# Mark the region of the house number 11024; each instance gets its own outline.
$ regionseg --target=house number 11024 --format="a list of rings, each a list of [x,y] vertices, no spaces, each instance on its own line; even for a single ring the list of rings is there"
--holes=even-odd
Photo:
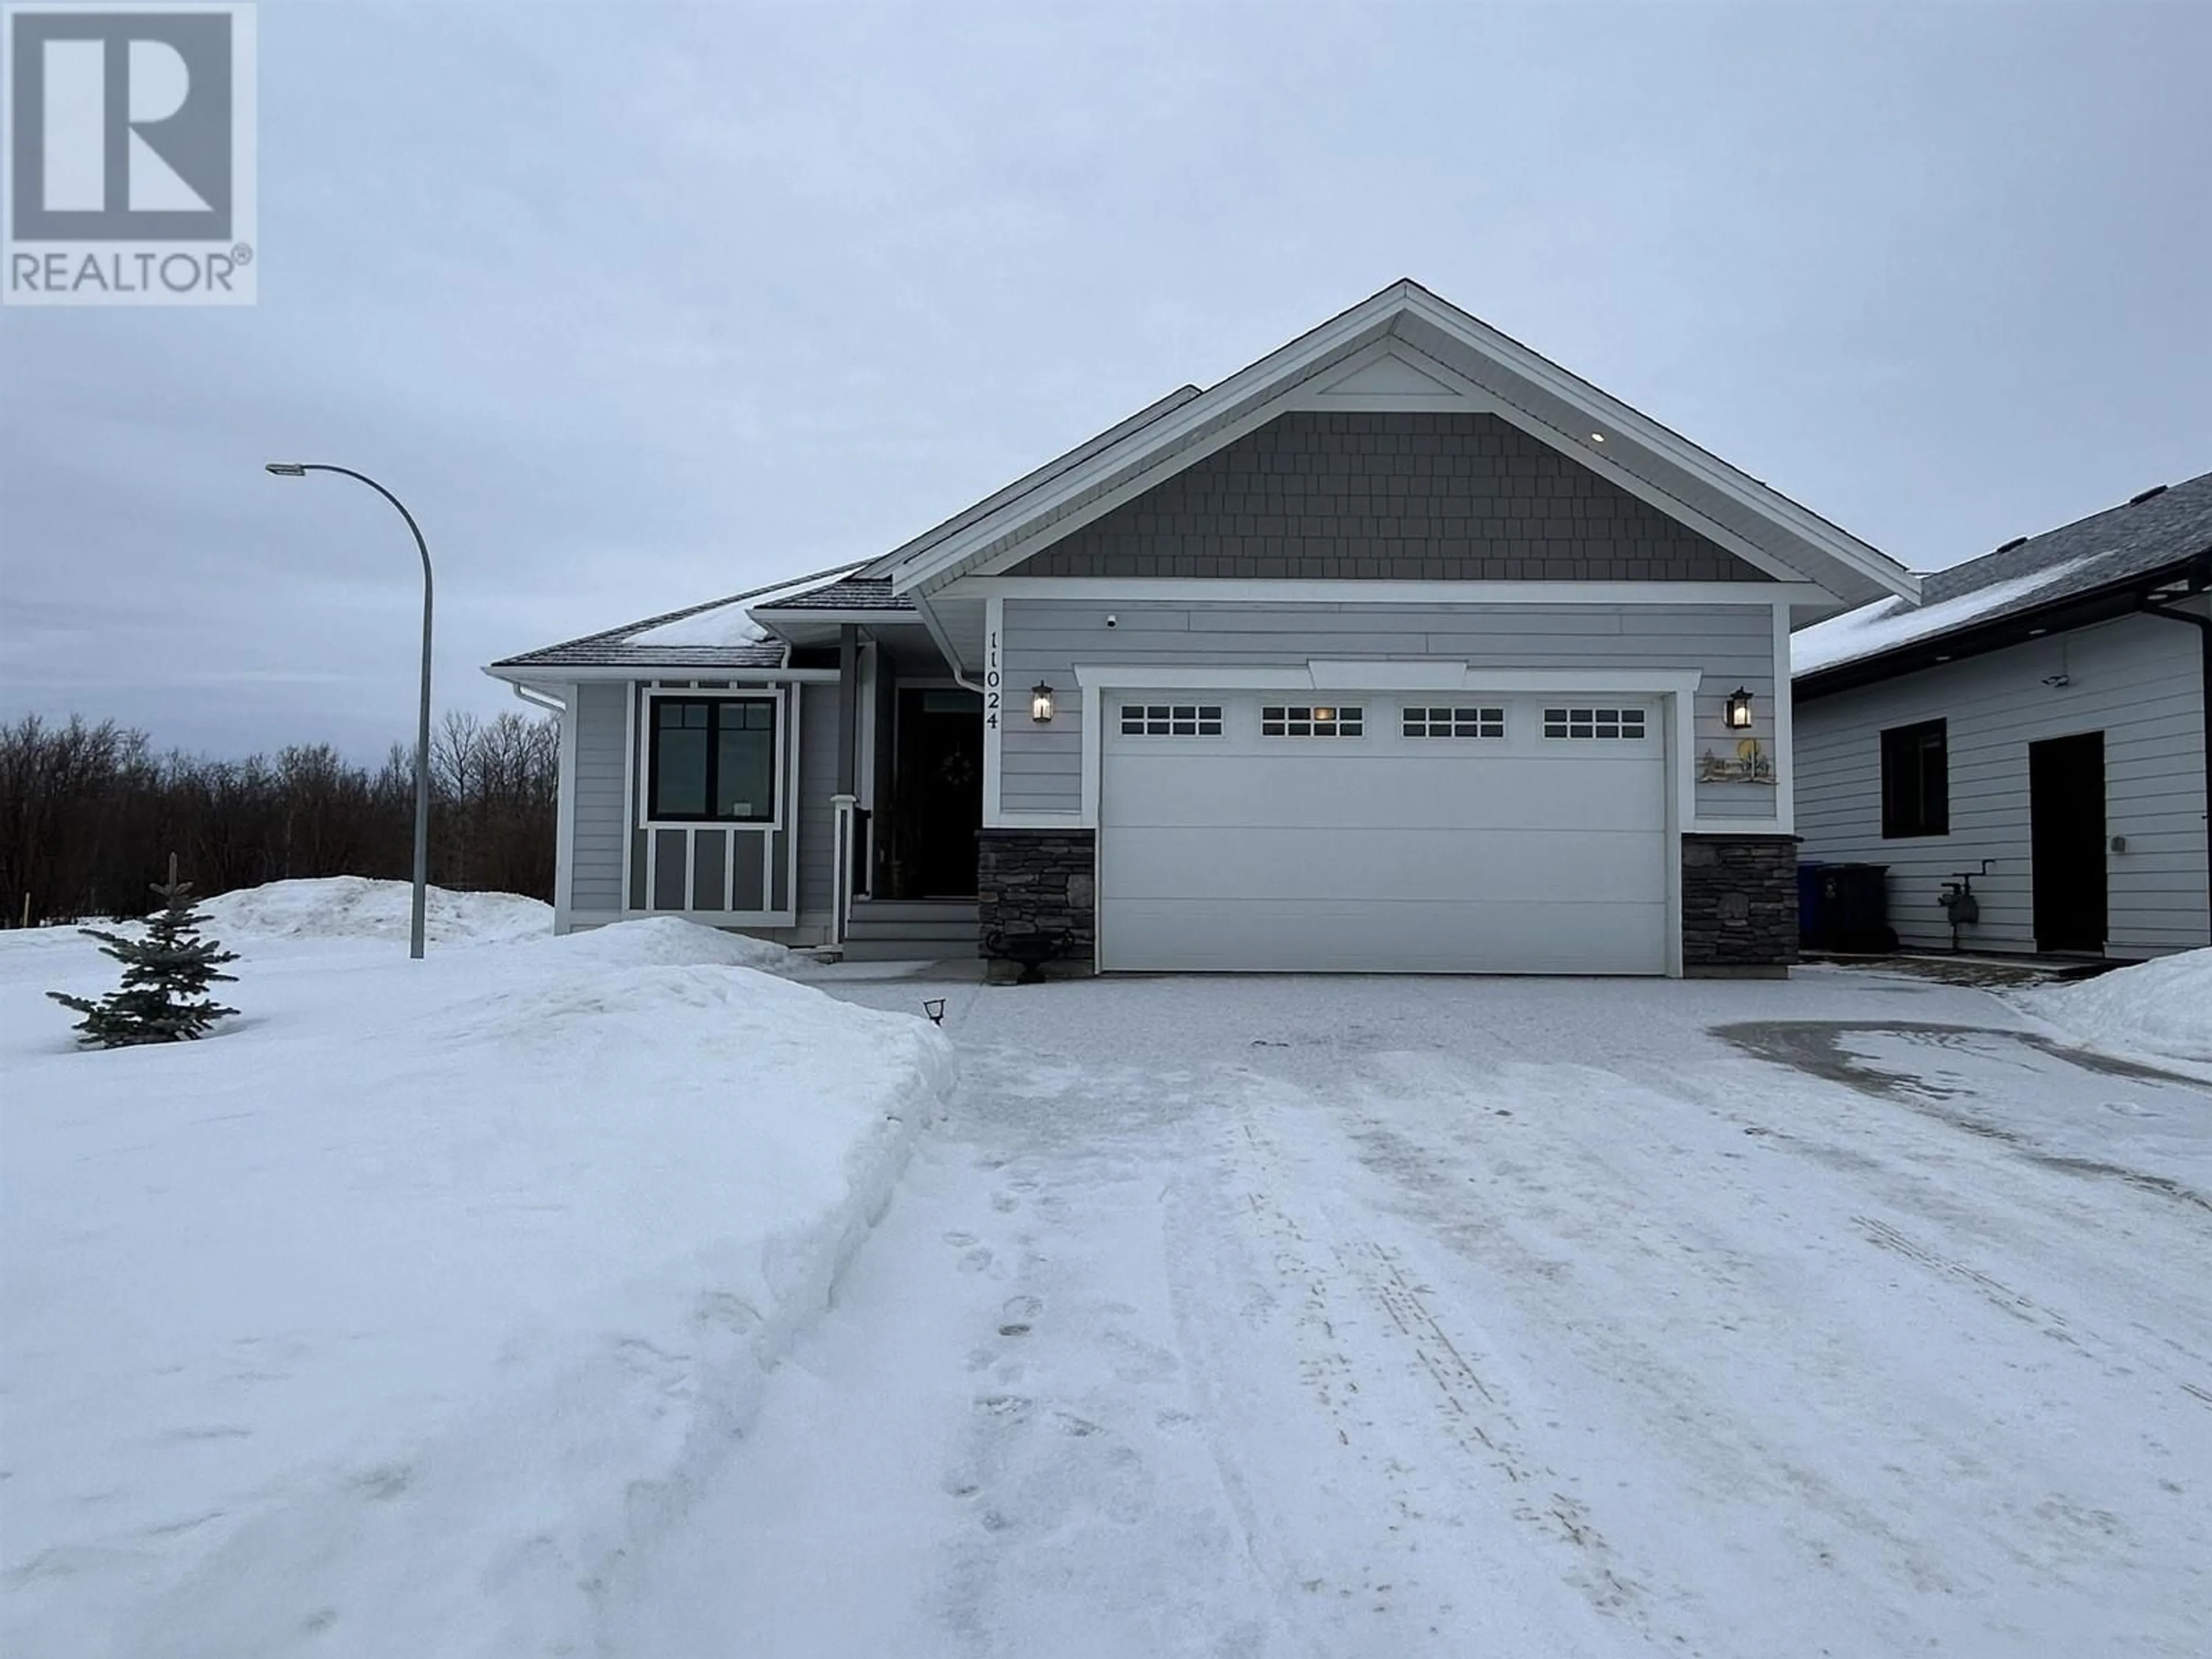
[[[998,631],[994,629],[988,636],[986,670],[984,679],[986,718],[987,729],[996,730],[1000,723],[1000,642]]]

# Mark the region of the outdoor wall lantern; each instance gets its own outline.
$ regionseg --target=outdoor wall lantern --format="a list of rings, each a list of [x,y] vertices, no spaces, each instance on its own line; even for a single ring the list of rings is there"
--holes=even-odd
[[[1032,720],[1040,724],[1049,723],[1054,717],[1054,689],[1048,683],[1040,682],[1033,688],[1030,708]]]
[[[1752,713],[1753,694],[1741,686],[1726,699],[1726,725],[1731,730],[1748,730],[1753,724]]]

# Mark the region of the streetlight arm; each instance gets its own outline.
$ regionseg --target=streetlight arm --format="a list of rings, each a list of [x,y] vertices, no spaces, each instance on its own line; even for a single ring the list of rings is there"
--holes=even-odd
[[[413,537],[421,559],[423,591],[416,766],[416,787],[410,945],[410,958],[422,959],[425,953],[426,909],[430,783],[429,778],[434,582],[432,564],[424,537],[409,509],[392,491],[368,475],[341,465],[314,463],[270,463],[265,469],[274,475],[296,477],[312,471],[331,473],[353,479],[378,493],[401,515]]]

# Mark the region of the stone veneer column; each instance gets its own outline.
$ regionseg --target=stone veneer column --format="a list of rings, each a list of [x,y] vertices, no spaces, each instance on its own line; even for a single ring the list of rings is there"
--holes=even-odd
[[[1681,901],[1683,967],[1686,976],[1785,977],[1798,952],[1797,837],[1786,836],[1685,834],[1681,839]]]
[[[979,830],[978,886],[979,941],[999,931],[1011,938],[1026,933],[1067,932],[1071,939],[1066,956],[1043,968],[1047,975],[1088,974],[1094,971],[1096,950],[1096,833],[1091,829],[1050,830],[988,828]],[[1018,971],[1010,963],[993,963],[992,973]]]

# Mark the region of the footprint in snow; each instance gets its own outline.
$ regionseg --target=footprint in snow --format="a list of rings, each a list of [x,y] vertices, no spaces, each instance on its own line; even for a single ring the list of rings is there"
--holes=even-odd
[[[1031,1295],[1018,1295],[1007,1299],[1002,1305],[1002,1313],[1009,1320],[1024,1322],[1034,1320],[1042,1311],[1042,1304],[1040,1298]]]

